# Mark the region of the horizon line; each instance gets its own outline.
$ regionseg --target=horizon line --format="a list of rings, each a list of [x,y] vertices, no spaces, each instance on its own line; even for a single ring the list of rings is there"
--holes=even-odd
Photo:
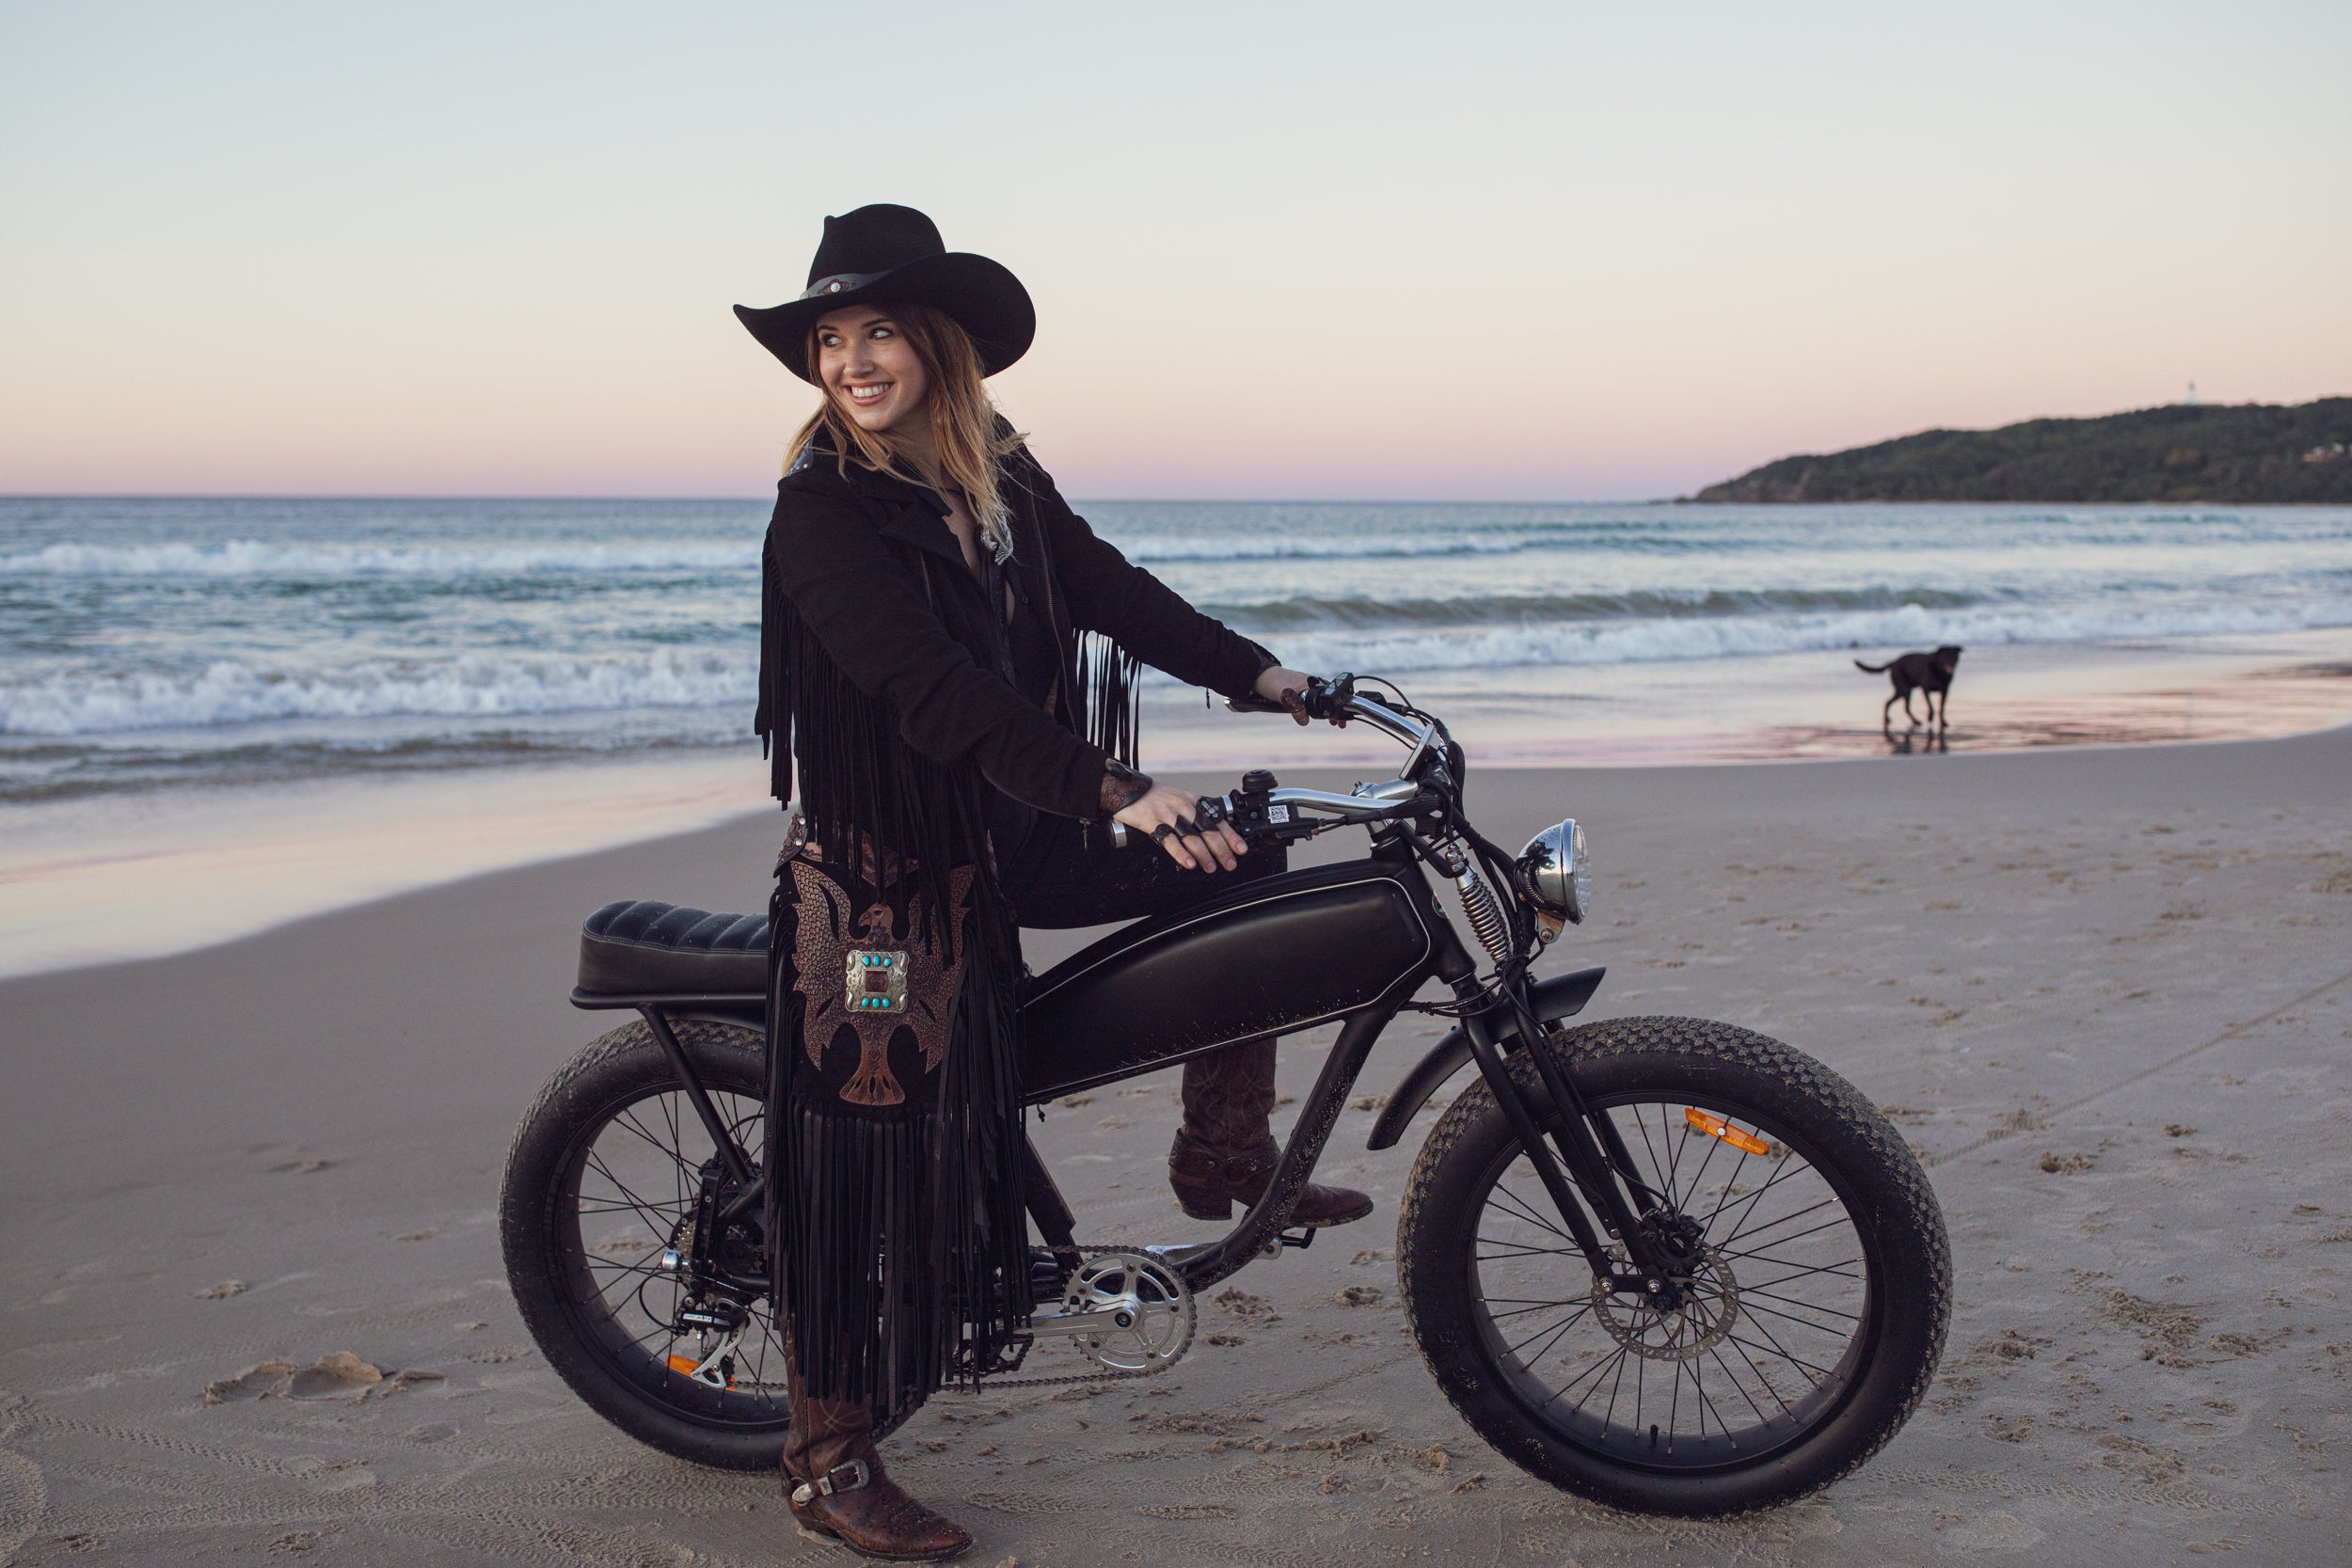
[[[0,501],[80,500],[435,501],[767,501],[768,495],[617,493],[446,492],[220,492],[192,491],[0,491]],[[1448,497],[1366,498],[1332,496],[1185,497],[1090,495],[1073,498],[1089,504],[1271,505],[1275,504],[1401,506],[1458,505],[1521,506],[1592,505],[1670,505],[1689,500],[1690,497],[1503,499]]]

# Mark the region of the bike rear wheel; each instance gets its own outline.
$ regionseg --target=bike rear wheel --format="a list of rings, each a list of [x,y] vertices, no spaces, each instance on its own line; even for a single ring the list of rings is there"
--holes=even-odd
[[[1838,1075],[1781,1043],[1723,1023],[1683,1019],[1619,1019],[1553,1034],[1548,1044],[1593,1107],[1613,1121],[1639,1175],[1698,1228],[1695,1260],[1664,1302],[1597,1286],[1486,1085],[1477,1082],[1450,1107],[1417,1161],[1400,1215],[1399,1261],[1407,1318],[1424,1357],[1454,1406],[1502,1455],[1552,1483],[1619,1509],[1688,1515],[1722,1514],[1784,1502],[1829,1483],[1866,1461],[1898,1432],[1931,1383],[1950,1314],[1949,1244],[1926,1175],[1886,1120]],[[1534,1061],[1518,1056],[1513,1077],[1534,1104],[1545,1103]]]
[[[690,1272],[661,1267],[665,1248],[708,1260],[732,1247],[739,1272],[765,1273],[739,1229],[733,1241],[695,1232],[715,1208],[711,1141],[650,1028],[640,1020],[599,1037],[555,1076],[525,1117],[510,1150],[501,1202],[501,1241],[514,1298],[550,1367],[597,1413],[642,1442],[686,1460],[724,1468],[763,1469],[778,1464],[788,1418],[786,1353],[766,1296],[696,1289]],[[677,1021],[672,1027],[738,1147],[755,1163],[761,1156],[765,1085],[764,1041],[755,1029],[707,1021]],[[735,1327],[679,1333],[679,1314],[690,1299],[740,1320]]]

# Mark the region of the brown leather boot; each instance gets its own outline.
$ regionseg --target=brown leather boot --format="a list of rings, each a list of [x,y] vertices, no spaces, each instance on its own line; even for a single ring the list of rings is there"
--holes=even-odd
[[[804,1535],[843,1544],[869,1558],[896,1561],[939,1561],[958,1557],[972,1544],[971,1535],[904,1493],[884,1475],[872,1439],[872,1415],[862,1403],[804,1396],[794,1375],[789,1424],[782,1458],[783,1484],[792,1516]]]
[[[1185,1062],[1182,1083],[1184,1117],[1169,1155],[1170,1184],[1184,1213],[1199,1220],[1230,1220],[1236,1201],[1251,1206],[1265,1193],[1280,1153],[1269,1126],[1276,1097],[1276,1040],[1263,1036]],[[1374,1209],[1370,1196],[1358,1191],[1310,1183],[1300,1195],[1290,1224],[1309,1227],[1335,1226],[1362,1218]]]

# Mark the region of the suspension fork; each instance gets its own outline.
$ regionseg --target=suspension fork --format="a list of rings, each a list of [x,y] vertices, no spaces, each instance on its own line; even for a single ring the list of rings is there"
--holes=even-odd
[[[1612,1117],[1593,1112],[1577,1085],[1547,1049],[1534,1053],[1537,1070],[1565,1122],[1572,1125],[1589,1161],[1604,1172],[1599,1184],[1606,1201],[1613,1234],[1633,1235],[1635,1215],[1626,1203],[1618,1180],[1633,1193],[1641,1215],[1647,1216],[1661,1205],[1663,1197],[1641,1179],[1631,1155]],[[1534,1044],[1544,1037],[1526,1000],[1525,964],[1513,965],[1504,993],[1521,1039]]]
[[[1611,1119],[1595,1114],[1549,1052],[1524,996],[1524,967],[1516,964],[1505,977],[1502,997],[1487,1010],[1463,1018],[1464,1034],[1472,1055],[1547,1192],[1597,1278],[1613,1278],[1618,1272],[1586,1212],[1588,1207],[1600,1217],[1610,1236],[1621,1242],[1635,1267],[1650,1272],[1656,1263],[1640,1218],[1657,1207],[1658,1196],[1635,1176],[1632,1159]],[[1549,1103],[1540,1117],[1510,1076],[1498,1036],[1498,1015],[1514,1026],[1532,1054]],[[1619,1178],[1637,1195],[1640,1211],[1629,1202]]]

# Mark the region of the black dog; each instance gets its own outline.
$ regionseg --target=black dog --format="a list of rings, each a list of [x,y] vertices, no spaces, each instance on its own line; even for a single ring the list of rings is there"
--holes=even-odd
[[[1930,723],[1948,724],[1948,690],[1963,648],[1947,644],[1930,652],[1909,652],[1884,665],[1871,666],[1855,659],[1855,666],[1866,673],[1889,673],[1894,693],[1883,708],[1883,727],[1891,724],[1891,708],[1898,700],[1904,705],[1907,719],[1915,725],[1919,721],[1911,709],[1911,695],[1915,689],[1924,694]],[[1943,700],[1940,713],[1938,704],[1939,695]]]

